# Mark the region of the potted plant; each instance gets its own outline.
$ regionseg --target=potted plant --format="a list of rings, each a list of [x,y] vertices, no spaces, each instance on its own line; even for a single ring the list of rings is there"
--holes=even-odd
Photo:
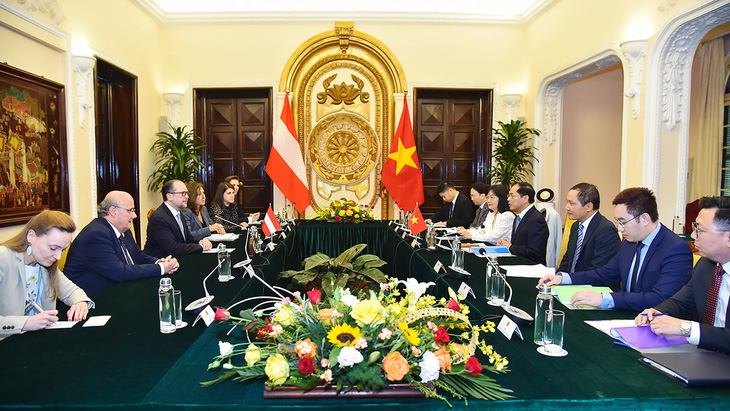
[[[308,286],[320,289],[326,296],[330,296],[337,287],[343,288],[347,287],[379,290],[379,284],[387,282],[387,276],[377,267],[381,267],[387,263],[375,255],[369,254],[358,255],[367,245],[359,244],[350,248],[334,258],[322,253],[318,253],[304,259],[302,263],[304,269],[300,271],[288,270],[280,273],[279,278],[291,278],[290,289],[304,290]]]
[[[159,191],[165,182],[176,178],[186,183],[193,180],[195,172],[205,166],[199,159],[197,152],[203,145],[200,137],[196,136],[194,129],[186,130],[187,126],[175,127],[170,124],[173,133],[160,132],[155,135],[159,138],[153,143],[151,150],[155,153],[156,159],[155,164],[158,168],[148,177],[148,190],[153,191]]]
[[[527,128],[525,121],[513,120],[508,123],[498,121],[499,128],[493,128],[493,140],[495,148],[493,154],[494,164],[487,176],[494,182],[498,182],[508,188],[519,181],[525,181],[528,174],[534,175],[532,168],[532,159],[539,161],[534,154],[535,147],[528,144],[528,140],[534,135],[540,136],[540,131],[533,128]]]

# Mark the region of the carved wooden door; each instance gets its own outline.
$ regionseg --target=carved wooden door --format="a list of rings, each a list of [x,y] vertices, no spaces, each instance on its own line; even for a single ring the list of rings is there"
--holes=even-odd
[[[417,108],[415,112],[415,135],[418,154],[423,175],[425,202],[421,210],[427,219],[444,204],[436,191],[437,186],[441,181],[448,180],[453,182],[459,192],[463,195],[469,196],[470,186],[477,181],[485,181],[486,172],[490,167],[491,145],[491,118],[492,90],[422,89],[417,89],[415,95]]]

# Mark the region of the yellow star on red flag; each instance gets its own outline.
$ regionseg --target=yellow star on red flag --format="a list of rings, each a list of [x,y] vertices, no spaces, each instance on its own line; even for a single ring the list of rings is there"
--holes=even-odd
[[[398,138],[398,151],[389,154],[388,158],[396,161],[396,176],[400,173],[404,166],[409,166],[417,169],[417,166],[413,160],[412,155],[416,149],[415,145],[407,148],[404,145],[402,140]]]

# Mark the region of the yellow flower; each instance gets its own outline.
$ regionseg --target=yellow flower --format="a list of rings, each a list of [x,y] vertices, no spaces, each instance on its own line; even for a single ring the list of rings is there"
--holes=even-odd
[[[408,327],[405,322],[399,322],[398,325],[399,328],[403,333],[408,342],[417,347],[420,343],[420,339],[416,331]]]
[[[365,300],[359,302],[352,307],[351,315],[358,323],[360,325],[380,324],[384,322],[383,307],[377,300]]]
[[[261,353],[259,348],[254,344],[249,344],[245,352],[245,360],[247,365],[252,366],[261,359]]]
[[[265,368],[265,372],[271,382],[278,385],[282,384],[286,381],[289,376],[290,367],[287,361],[283,355],[279,354],[275,354],[267,359]]]
[[[346,213],[348,215],[346,216],[351,216],[353,215],[353,211],[350,209],[348,209]]]
[[[345,212],[344,210],[340,210],[339,213],[339,215],[344,217],[345,216]]]
[[[355,219],[359,219],[360,217],[360,215],[359,214],[355,214],[354,217]]]
[[[289,326],[296,321],[296,317],[288,305],[282,305],[276,313],[274,317],[274,321],[280,324],[285,327]]]
[[[357,339],[362,337],[362,335],[359,328],[351,326],[347,324],[343,324],[335,327],[331,329],[327,335],[328,341],[333,344],[339,347],[348,346],[354,346]]]
[[[359,207],[355,206],[357,207],[353,207],[353,211],[355,212],[359,212],[359,210],[360,212]]]

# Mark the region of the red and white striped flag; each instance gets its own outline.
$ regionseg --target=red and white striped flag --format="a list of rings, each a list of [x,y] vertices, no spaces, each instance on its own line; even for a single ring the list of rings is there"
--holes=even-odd
[[[264,218],[262,226],[263,231],[267,237],[271,235],[278,230],[282,229],[279,222],[275,215],[271,206],[269,206]]]
[[[301,153],[288,96],[285,97],[281,115],[277,122],[272,147],[266,167],[266,172],[288,200],[293,203],[298,212],[303,212],[311,203],[309,190],[307,184],[306,172]]]

